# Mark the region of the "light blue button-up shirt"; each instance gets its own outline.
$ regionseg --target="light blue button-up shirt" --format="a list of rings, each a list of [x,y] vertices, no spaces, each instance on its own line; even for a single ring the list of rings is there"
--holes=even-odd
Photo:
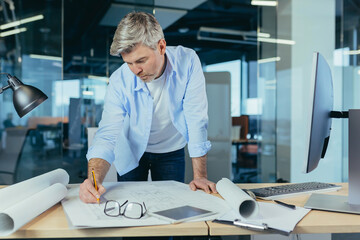
[[[144,153],[147,146],[150,133],[153,111],[153,100],[145,83],[130,70],[127,64],[124,64],[111,75],[105,98],[104,108],[100,124],[92,144],[87,153],[87,159],[96,158],[100,158],[114,164],[119,174],[123,175],[137,167],[140,159]],[[208,108],[205,85],[205,80],[199,58],[193,50],[180,46],[176,47],[167,47],[166,52],[170,69],[170,73],[166,80],[165,93],[169,103],[169,111],[172,122],[177,130],[182,134],[188,143],[188,148],[190,157],[199,157],[204,155],[210,150],[211,145],[207,138],[207,134],[208,116],[207,112]]]

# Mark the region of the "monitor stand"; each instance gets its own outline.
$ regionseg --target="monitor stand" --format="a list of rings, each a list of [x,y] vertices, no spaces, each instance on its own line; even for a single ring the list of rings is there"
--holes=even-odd
[[[360,109],[351,109],[348,114],[349,122],[349,188],[349,195],[347,196],[332,195],[326,194],[312,194],[308,200],[304,207],[306,208],[322,210],[349,213],[360,214],[360,147]]]

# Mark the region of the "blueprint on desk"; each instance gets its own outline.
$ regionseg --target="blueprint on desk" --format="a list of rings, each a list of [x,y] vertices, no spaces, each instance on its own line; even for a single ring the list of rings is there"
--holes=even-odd
[[[197,191],[192,191],[187,184],[174,181],[149,181],[145,182],[126,182],[104,183],[104,187],[107,189],[106,193],[102,196],[100,206],[97,204],[84,204],[79,198],[79,185],[69,186],[68,196],[62,200],[62,204],[70,225],[74,227],[122,227],[137,226],[160,225],[169,224],[169,222],[147,214],[140,219],[129,219],[122,216],[116,217],[109,217],[104,214],[104,208],[106,200],[115,200],[122,203],[128,200],[131,202],[144,202],[149,212],[153,212],[181,206],[188,205],[212,211],[216,214],[203,218],[194,219],[190,221],[199,221],[212,220],[222,215],[231,209],[222,199],[199,190]]]

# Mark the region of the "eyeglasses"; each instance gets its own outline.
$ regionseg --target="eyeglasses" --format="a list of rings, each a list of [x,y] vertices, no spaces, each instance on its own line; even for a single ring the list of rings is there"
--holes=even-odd
[[[128,202],[128,200],[127,200],[122,204],[120,206],[119,202],[112,200],[107,200],[105,206],[104,211],[105,215],[112,217],[123,216],[127,218],[134,219],[139,219],[143,217],[146,213],[147,211],[144,201],[142,204],[135,202]]]

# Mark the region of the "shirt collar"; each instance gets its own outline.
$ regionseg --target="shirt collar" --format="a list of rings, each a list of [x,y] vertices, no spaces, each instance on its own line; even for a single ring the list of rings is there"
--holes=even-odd
[[[137,91],[141,90],[142,89],[147,89],[144,91],[148,91],[146,84],[137,76],[135,74],[135,86],[134,90]],[[165,56],[167,59],[167,66],[166,66],[164,71],[165,73],[166,69],[170,69],[170,70],[173,74],[175,71],[173,67],[174,66],[173,61],[173,59],[169,58],[168,50],[166,50],[166,54]]]
[[[168,60],[167,63],[169,66],[169,73],[172,73],[169,75],[175,74],[176,72],[174,66],[175,66],[174,59],[173,59],[171,54],[168,49],[166,49],[166,53],[167,59]]]

